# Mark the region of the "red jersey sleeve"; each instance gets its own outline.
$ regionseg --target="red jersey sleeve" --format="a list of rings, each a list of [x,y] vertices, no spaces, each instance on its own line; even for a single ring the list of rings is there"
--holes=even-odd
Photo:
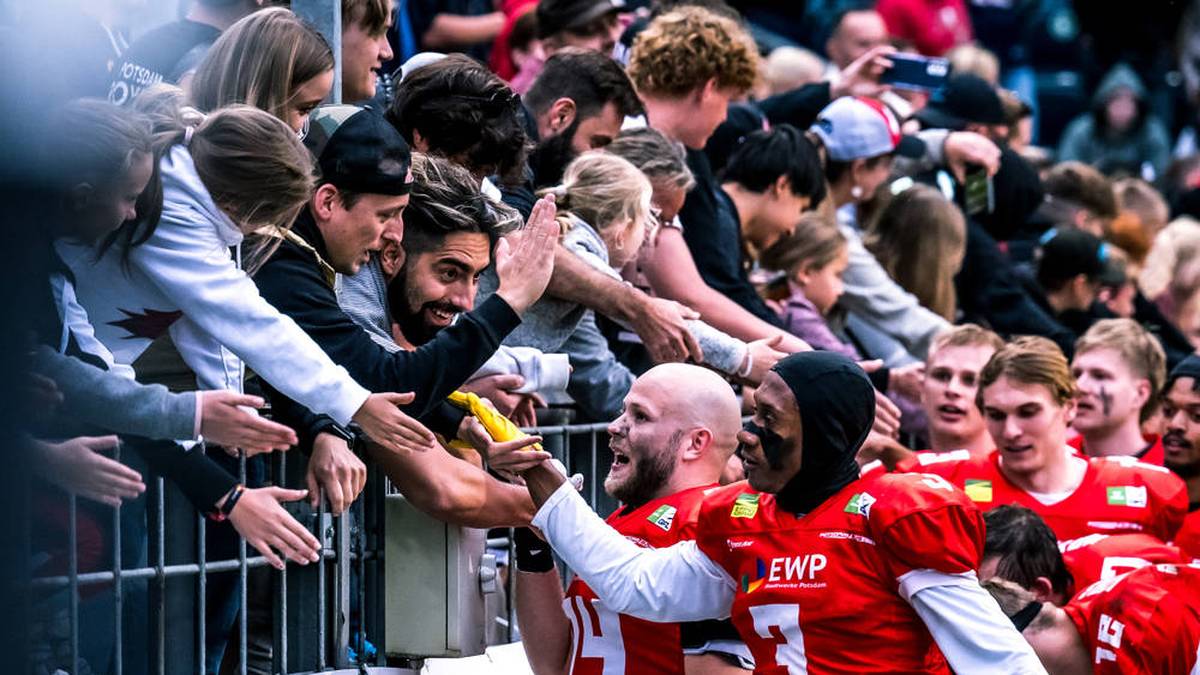
[[[730,532],[737,528],[739,521],[744,523],[747,518],[756,515],[762,495],[754,491],[747,482],[743,481],[715,489],[707,494],[699,506],[695,529],[697,547],[708,557],[727,571],[733,570],[736,566],[729,546],[725,545],[725,540]]]
[[[1143,462],[1135,462],[1132,467],[1142,478],[1149,494],[1148,507],[1152,509],[1152,518],[1146,530],[1163,541],[1172,541],[1186,518],[1189,504],[1186,484],[1177,476],[1164,467],[1147,464]]]
[[[982,555],[985,531],[984,520],[978,508],[959,490],[938,475],[909,473],[884,476],[871,485],[878,494],[870,507],[869,526],[878,545],[889,553],[887,558],[896,579],[911,570],[928,569],[950,574],[957,574],[977,570]]]

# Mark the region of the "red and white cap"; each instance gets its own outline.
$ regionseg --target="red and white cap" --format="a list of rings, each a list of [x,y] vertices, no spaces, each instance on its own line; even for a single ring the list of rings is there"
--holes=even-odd
[[[869,158],[892,153],[914,158],[924,156],[926,146],[919,138],[902,135],[899,122],[889,108],[881,102],[873,98],[847,96],[837,99],[823,109],[811,129],[821,140],[830,159],[844,162],[862,158]]]

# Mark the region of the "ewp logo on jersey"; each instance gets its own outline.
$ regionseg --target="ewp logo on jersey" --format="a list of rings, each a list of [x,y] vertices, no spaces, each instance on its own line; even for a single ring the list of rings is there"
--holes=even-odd
[[[1146,508],[1148,499],[1148,492],[1146,486],[1113,486],[1106,488],[1107,502],[1110,505],[1120,505],[1138,508]]]
[[[669,531],[673,523],[673,519],[677,512],[675,507],[668,505],[662,505],[646,518],[647,520],[654,525],[665,531]]]
[[[751,593],[762,587],[766,580],[766,565],[764,561],[760,559],[755,559],[750,567],[749,571],[741,576],[741,589],[743,593]]]

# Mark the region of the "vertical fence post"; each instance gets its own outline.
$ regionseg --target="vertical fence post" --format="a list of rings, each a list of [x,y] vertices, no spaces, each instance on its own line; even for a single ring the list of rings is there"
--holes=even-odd
[[[340,668],[348,666],[350,595],[350,536],[351,518],[349,510],[336,517],[335,554],[334,568],[335,572],[334,647],[334,665]]]
[[[165,675],[166,669],[166,590],[165,561],[165,488],[164,479],[160,476],[155,476],[154,483],[155,516],[156,520],[155,526],[156,556],[155,562],[156,596],[156,630],[157,672],[161,675]]]
[[[325,544],[325,527],[324,523],[325,507],[324,492],[322,487],[318,492],[318,498],[319,502],[317,516],[318,539],[320,543],[320,551],[318,565],[318,670],[324,670],[326,666],[326,622],[327,608],[326,603]]]
[[[78,673],[80,669],[79,628],[79,598],[78,565],[77,512],[77,500],[75,494],[68,494],[68,563],[69,585],[69,601],[70,645],[71,673]]]
[[[239,581],[238,585],[239,603],[239,616],[238,620],[239,644],[238,672],[242,675],[246,675],[248,650],[247,639],[248,611],[247,604],[248,596],[247,581],[248,577],[247,552],[247,541],[239,536],[238,559],[238,565]],[[246,475],[246,455],[244,450],[239,450],[238,454],[239,464],[239,482],[244,486],[247,480]]]
[[[121,571],[122,561],[121,548],[122,544],[121,529],[121,505],[119,501],[113,511],[112,558],[114,604],[114,624],[113,671],[115,675],[123,675],[123,632],[122,627],[123,597],[122,576]],[[114,461],[121,462],[121,444],[119,440],[114,450]]]

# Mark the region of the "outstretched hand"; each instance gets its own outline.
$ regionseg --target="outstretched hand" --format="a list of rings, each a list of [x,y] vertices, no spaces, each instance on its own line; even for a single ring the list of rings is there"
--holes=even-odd
[[[119,506],[122,499],[133,499],[146,490],[140,473],[100,453],[116,447],[119,441],[116,436],[100,437],[79,437],[55,444],[35,441],[34,449],[37,454],[34,465],[42,478],[70,493],[111,506]]]
[[[559,233],[559,227],[555,219],[556,211],[553,195],[547,195],[536,203],[525,226],[501,239],[496,248],[495,255],[496,272],[499,282],[497,294],[506,301],[515,312],[522,314],[542,296],[553,272],[555,248]]]
[[[379,393],[371,395],[355,415],[353,419],[374,443],[393,452],[423,452],[435,446],[436,440],[432,432],[418,421],[401,411],[399,406],[411,403],[415,396],[411,393]]]
[[[201,434],[206,440],[224,447],[229,454],[236,456],[239,448],[245,451],[247,456],[275,450],[286,450],[298,442],[295,432],[286,426],[266,419],[245,409],[261,409],[266,403],[260,397],[222,390],[198,392],[201,403]]]

